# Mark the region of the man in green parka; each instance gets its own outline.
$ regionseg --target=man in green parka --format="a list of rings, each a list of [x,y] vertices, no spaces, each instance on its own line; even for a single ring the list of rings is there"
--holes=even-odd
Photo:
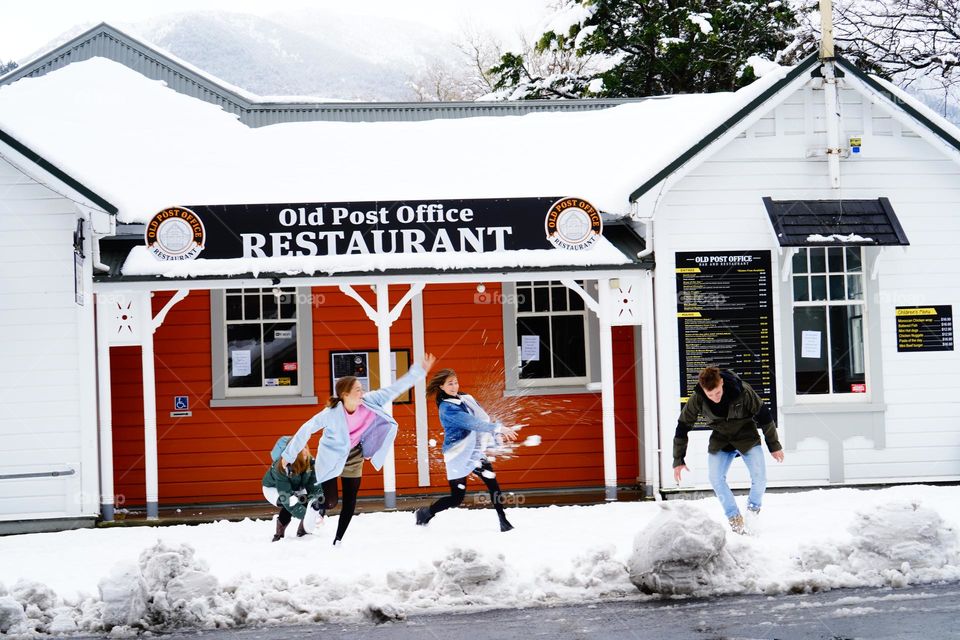
[[[758,432],[758,426],[763,432],[767,447],[774,459],[781,463],[785,458],[777,434],[776,425],[769,409],[751,387],[733,372],[708,366],[700,372],[697,385],[680,414],[674,440],[673,465],[675,479],[679,484],[683,470],[688,470],[685,460],[689,432],[702,414],[712,432],[708,444],[708,468],[710,481],[733,531],[740,534],[745,533],[745,523],[725,478],[734,458],[739,455],[744,460],[752,480],[747,503],[748,513],[755,516],[759,514],[766,485],[765,463]]]

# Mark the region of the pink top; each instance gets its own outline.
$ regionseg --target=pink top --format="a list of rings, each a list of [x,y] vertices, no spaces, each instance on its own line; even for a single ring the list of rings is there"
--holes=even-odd
[[[376,414],[361,403],[353,413],[345,412],[347,423],[349,429],[350,445],[351,448],[355,447],[359,442],[367,428],[371,425],[376,415]]]

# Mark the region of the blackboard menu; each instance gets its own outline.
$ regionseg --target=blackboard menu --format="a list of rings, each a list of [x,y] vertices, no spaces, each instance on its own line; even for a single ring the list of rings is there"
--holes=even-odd
[[[700,369],[711,365],[734,371],[754,389],[776,415],[775,359],[773,337],[773,308],[771,276],[771,255],[769,251],[731,251],[727,252],[684,252],[676,254],[676,266],[681,404],[685,402],[696,386]]]
[[[937,305],[931,306],[896,307],[897,352],[948,351],[954,351],[954,338],[952,318],[952,305]]]

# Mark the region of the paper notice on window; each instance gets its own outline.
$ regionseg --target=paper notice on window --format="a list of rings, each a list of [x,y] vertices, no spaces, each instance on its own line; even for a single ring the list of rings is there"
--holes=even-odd
[[[538,335],[523,335],[521,338],[521,361],[539,361],[540,357],[540,339]]]
[[[818,331],[803,331],[801,345],[801,358],[813,358],[817,359],[821,358],[821,340],[822,332]]]
[[[243,377],[251,374],[251,352],[248,350],[235,350],[231,352],[231,361],[232,365],[231,372],[231,377]]]

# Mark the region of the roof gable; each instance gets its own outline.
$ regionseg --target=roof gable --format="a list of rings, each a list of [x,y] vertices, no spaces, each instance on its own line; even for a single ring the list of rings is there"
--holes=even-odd
[[[736,126],[799,76],[809,70],[818,76],[819,56],[815,52],[799,63],[785,76],[769,87],[725,120],[707,135],[648,179],[631,193],[630,200],[635,201],[666,178],[703,151],[711,144]],[[925,105],[921,103],[899,88],[886,81],[865,73],[843,57],[837,56],[834,60],[841,69],[838,75],[846,71],[858,81],[884,97],[889,107],[903,112],[943,141],[947,146],[959,153],[954,159],[960,163],[960,129]]]
[[[817,54],[812,54],[792,68],[788,73],[764,90],[718,125],[706,136],[693,145],[634,190],[630,195],[630,200],[635,201],[653,187],[700,153],[723,135],[735,127],[746,118],[749,114],[758,109],[772,97],[804,73],[816,66],[818,59]]]

